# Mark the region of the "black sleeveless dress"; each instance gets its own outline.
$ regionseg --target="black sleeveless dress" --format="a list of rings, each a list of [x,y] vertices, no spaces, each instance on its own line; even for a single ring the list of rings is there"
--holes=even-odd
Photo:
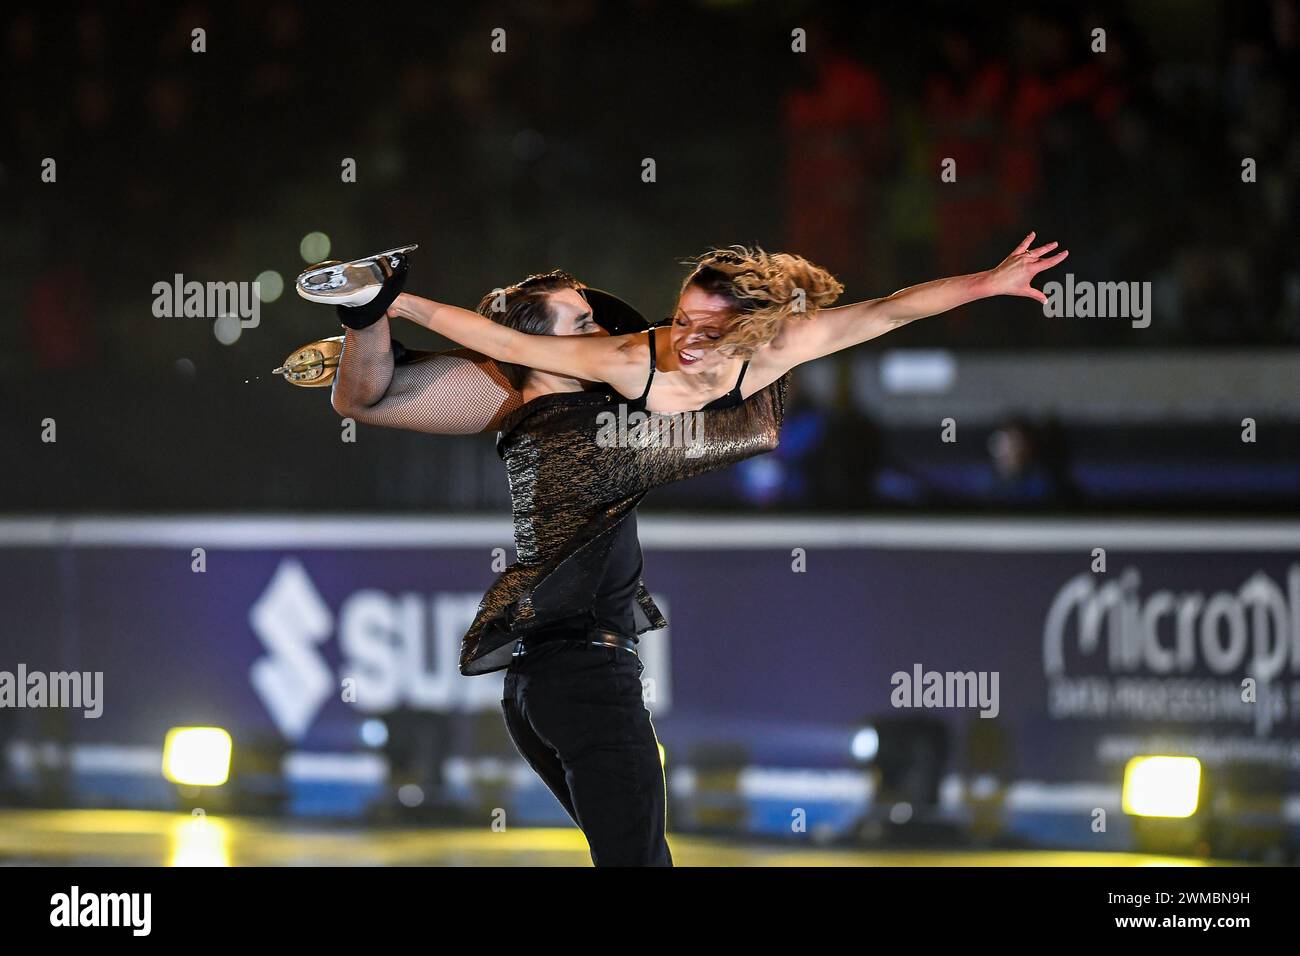
[[[651,388],[656,370],[655,327],[647,329],[648,334],[649,360],[649,373],[643,393],[638,398],[627,402],[629,409],[635,411],[645,411],[649,392]],[[740,404],[743,400],[741,393],[742,384],[750,362],[746,360],[743,364],[734,386],[729,392],[705,405],[702,410],[711,410],[731,407]]]
[[[707,410],[701,437],[688,449],[682,441],[668,441],[649,446],[614,447],[598,441],[600,412],[612,413],[621,398],[608,392],[559,393],[541,396],[513,411],[502,423],[496,446],[506,464],[510,484],[517,559],[488,590],[462,643],[460,671],[470,676],[508,667],[514,642],[549,623],[583,615],[592,605],[620,529],[648,491],[657,486],[716,470],[776,448],[783,418],[789,375],[743,401]],[[634,609],[638,634],[667,624],[643,583],[638,580]],[[667,431],[679,426],[680,417],[664,416]]]

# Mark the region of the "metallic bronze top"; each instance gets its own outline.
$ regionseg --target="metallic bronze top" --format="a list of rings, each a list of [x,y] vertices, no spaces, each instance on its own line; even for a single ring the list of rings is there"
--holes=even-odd
[[[511,493],[517,561],[502,573],[483,598],[477,615],[463,639],[460,669],[466,675],[486,673],[508,666],[514,642],[540,626],[580,614],[592,604],[616,530],[651,488],[712,471],[776,448],[783,415],[789,375],[735,406],[676,415],[652,415],[639,432],[618,433],[611,443],[611,420],[618,422],[624,399],[603,391],[544,395],[520,407],[504,419],[496,446],[507,467]],[[638,632],[664,627],[666,622],[642,582],[638,587]],[[648,441],[625,440],[637,434],[652,436]]]

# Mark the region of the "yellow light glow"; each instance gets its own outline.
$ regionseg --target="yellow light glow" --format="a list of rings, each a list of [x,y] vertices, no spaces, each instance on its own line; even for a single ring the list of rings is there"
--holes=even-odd
[[[659,755],[661,766],[666,766],[666,751],[664,746],[659,742],[658,747]]]
[[[1133,758],[1126,764],[1122,795],[1122,805],[1124,812],[1132,815],[1150,817],[1187,818],[1194,814],[1198,806],[1202,766],[1197,758],[1182,756],[1142,756]]]
[[[192,786],[220,786],[228,780],[232,749],[232,741],[228,731],[215,727],[171,728],[166,737],[163,756],[163,774],[170,782]]]
[[[168,865],[175,867],[230,867],[229,835],[227,827],[223,821],[200,815],[178,819],[171,828],[169,836],[171,845]]]

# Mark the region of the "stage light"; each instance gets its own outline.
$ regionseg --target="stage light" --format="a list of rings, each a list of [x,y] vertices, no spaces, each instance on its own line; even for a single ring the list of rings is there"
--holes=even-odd
[[[284,281],[279,273],[273,270],[266,270],[259,274],[255,280],[259,300],[264,303],[272,303],[279,299],[284,289]]]
[[[1200,761],[1193,757],[1179,756],[1140,756],[1130,759],[1125,768],[1122,795],[1122,806],[1125,813],[1145,817],[1184,818],[1192,816],[1198,808],[1201,774]]]
[[[231,865],[229,849],[229,834],[225,822],[200,814],[196,814],[174,821],[170,831],[171,850],[168,865],[175,867],[227,867]]]
[[[163,775],[170,781],[181,785],[214,787],[223,785],[228,780],[232,750],[232,741],[228,731],[214,727],[180,727],[169,730],[165,740],[163,758]]]
[[[914,812],[910,803],[904,802],[900,802],[895,804],[889,808],[888,814],[890,822],[897,825],[903,825],[911,821]]]
[[[873,726],[864,726],[855,733],[852,739],[850,747],[853,758],[862,763],[868,763],[875,758],[879,750],[879,734]]]
[[[884,352],[879,361],[879,372],[881,384],[887,393],[905,395],[930,395],[946,393],[952,389],[956,381],[957,365],[955,356],[947,350],[935,349],[897,349]]]
[[[219,317],[214,321],[213,334],[220,344],[227,345],[233,345],[240,337],[242,330],[238,317],[231,315],[224,315]]]
[[[408,808],[415,808],[421,806],[425,801],[425,795],[423,789],[419,786],[415,784],[405,784],[398,788],[397,795],[399,802],[404,806]]]
[[[300,253],[305,262],[311,265],[324,261],[328,258],[331,246],[330,238],[322,232],[316,231],[304,236],[300,243]]]
[[[387,725],[380,719],[371,718],[364,721],[360,728],[360,735],[363,742],[369,747],[378,748],[382,747],[387,743],[389,736]]]

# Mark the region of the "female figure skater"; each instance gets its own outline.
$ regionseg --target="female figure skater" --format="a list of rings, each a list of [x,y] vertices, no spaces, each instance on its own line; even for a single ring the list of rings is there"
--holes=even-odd
[[[829,309],[843,288],[830,274],[799,257],[736,246],[702,255],[682,285],[670,328],[612,337],[552,338],[525,335],[466,310],[405,294],[397,295],[387,310],[390,315],[405,317],[492,358],[589,381],[607,383],[618,394],[650,412],[671,413],[707,408],[721,401],[733,402],[757,393],[800,364],[864,342],[916,320],[994,295],[1024,296],[1045,303],[1045,294],[1030,285],[1034,276],[1066,259],[1068,251],[1049,256],[1057,242],[1030,249],[1035,234],[1031,232],[998,266],[984,272],[922,283],[881,298]]]

